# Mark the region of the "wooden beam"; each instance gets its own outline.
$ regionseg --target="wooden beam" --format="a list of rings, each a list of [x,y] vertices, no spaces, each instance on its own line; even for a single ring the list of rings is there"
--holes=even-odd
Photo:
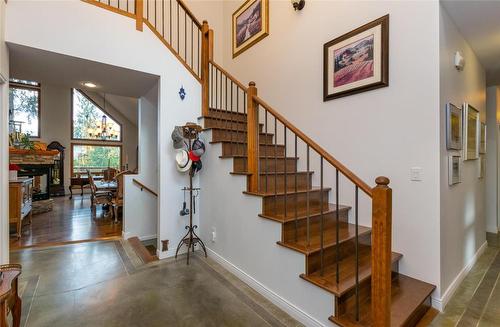
[[[136,24],[136,30],[141,31],[143,31],[143,19],[144,21],[143,14],[143,9],[144,5],[143,0],[136,0],[135,3]]]
[[[254,96],[257,96],[257,89],[254,82],[250,82],[247,91],[247,153],[248,181],[247,186],[249,192],[259,192],[259,128],[258,107],[254,100]]]
[[[392,251],[391,247],[392,237],[392,189],[388,186],[390,181],[387,177],[379,177],[375,180],[377,185],[372,192],[372,260],[371,293],[372,303],[372,326],[377,327],[389,327],[391,323],[391,255]]]

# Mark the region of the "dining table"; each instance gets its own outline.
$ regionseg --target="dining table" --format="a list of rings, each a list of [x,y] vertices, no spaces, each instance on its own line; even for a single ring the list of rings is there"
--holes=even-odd
[[[118,185],[116,181],[107,181],[102,180],[94,182],[97,189],[97,191],[103,191],[116,192],[118,188]]]

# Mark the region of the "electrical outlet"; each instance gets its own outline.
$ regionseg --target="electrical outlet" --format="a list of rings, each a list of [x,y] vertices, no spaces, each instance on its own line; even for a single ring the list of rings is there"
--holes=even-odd
[[[216,228],[214,227],[212,227],[212,242],[215,242],[216,240]]]
[[[411,181],[422,181],[423,179],[423,169],[420,167],[412,167],[410,170],[410,176]]]

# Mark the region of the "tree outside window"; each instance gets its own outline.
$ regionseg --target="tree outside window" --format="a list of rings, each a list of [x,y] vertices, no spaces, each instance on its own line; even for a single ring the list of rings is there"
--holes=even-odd
[[[27,134],[31,137],[40,137],[40,131],[39,127],[40,121],[40,84],[36,82],[15,79],[11,79],[9,87],[9,121],[21,122],[21,132]]]
[[[119,146],[80,144],[73,144],[72,147],[73,175],[78,173],[85,174],[88,170],[92,173],[99,173],[108,168],[114,168],[120,170],[121,166],[121,147]]]

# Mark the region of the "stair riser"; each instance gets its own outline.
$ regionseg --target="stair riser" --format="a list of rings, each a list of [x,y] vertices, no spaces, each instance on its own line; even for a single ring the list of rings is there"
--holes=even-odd
[[[337,316],[345,314],[347,312],[355,312],[356,308],[356,292],[355,287],[349,291],[341,296],[335,298],[335,315]],[[370,301],[371,293],[371,277],[360,282],[359,289],[359,303],[361,308],[363,303],[367,303]],[[392,266],[392,272],[398,272],[398,262],[394,262]]]
[[[227,123],[226,121],[222,120],[213,119],[209,117],[204,117],[203,122],[204,128],[222,128],[231,130],[236,131],[245,131],[247,130],[247,126],[246,122],[236,122],[232,124],[233,125]],[[259,124],[259,132],[261,133],[263,128],[263,124]]]
[[[306,257],[306,274],[311,274],[321,269],[321,254],[319,251],[311,254]],[[354,261],[355,245],[355,240],[354,238],[339,244],[339,261],[347,257],[352,257]],[[336,263],[336,246],[332,246],[324,249],[323,259],[324,265],[331,265]],[[370,233],[359,236],[359,246],[360,250],[365,247],[369,246],[371,239],[371,234]]]
[[[282,227],[282,242],[296,242],[296,234],[297,236],[297,241],[307,241],[307,219],[298,219],[296,225],[295,221],[291,221],[283,224]],[[336,222],[336,212],[325,214],[323,216],[323,227],[324,233],[330,233],[335,230]],[[309,233],[310,237],[313,235],[319,235],[321,228],[320,229],[321,222],[321,215],[316,215],[309,218]],[[348,218],[348,209],[343,210],[339,210],[339,222],[347,222]],[[294,211],[288,214],[293,216]]]
[[[243,113],[243,109],[239,107],[239,112],[238,114],[237,110],[234,106],[232,114],[229,107],[228,109],[230,110],[216,110],[210,109],[209,112],[209,117],[222,119],[242,122],[246,122],[247,120],[247,115]]]
[[[285,158],[273,158],[260,158],[260,166],[261,172],[294,172],[297,166],[297,159],[293,158],[286,158],[286,171],[285,168]],[[233,163],[233,172],[247,172],[247,158],[234,158]]]
[[[263,200],[263,215],[272,215],[278,213],[284,213],[285,209],[285,195],[277,195],[276,197],[274,196],[265,197]],[[306,208],[307,202],[307,192],[297,194],[297,198],[294,194],[287,194],[286,198],[286,202],[287,216],[288,216],[295,211],[296,202],[298,210],[301,210],[301,208]],[[321,207],[320,195],[320,191],[310,191],[309,194],[309,207],[312,212],[319,212]],[[324,210],[328,210],[328,198],[329,190],[327,189],[323,191],[323,206]]]
[[[264,175],[260,175],[260,190],[264,192],[274,192],[276,189],[279,192],[284,192],[285,188],[285,174],[268,174]],[[296,179],[294,174],[286,174],[286,189],[289,191],[295,191],[295,185],[297,185],[297,190],[303,190],[310,189],[312,184],[312,174],[310,174],[308,179],[308,174],[304,173],[298,173]]]
[[[240,144],[222,143],[222,153],[224,156],[237,155],[247,155],[247,144]],[[260,145],[259,150],[261,156],[284,156],[285,148],[281,145],[273,146],[275,145]]]
[[[223,130],[215,129],[212,133],[212,141],[215,142],[221,141],[236,142],[247,142],[247,133],[242,131]],[[260,144],[273,144],[273,134],[260,134]]]

